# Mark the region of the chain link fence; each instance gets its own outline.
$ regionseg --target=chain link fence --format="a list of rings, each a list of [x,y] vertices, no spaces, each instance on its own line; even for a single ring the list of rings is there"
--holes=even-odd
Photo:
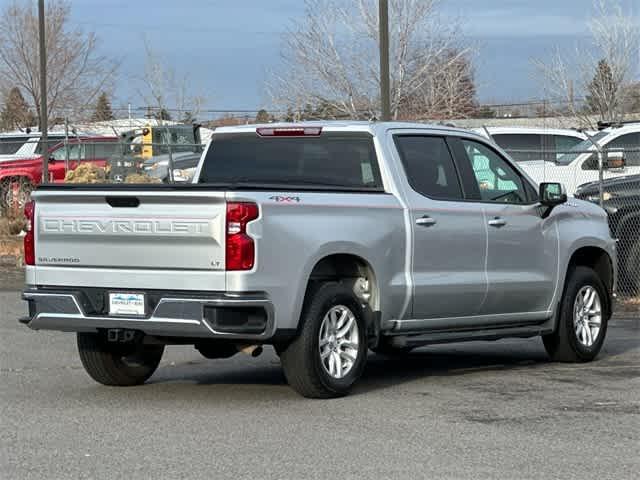
[[[635,129],[627,127],[621,141],[605,143],[607,133],[576,134],[571,138],[555,133],[529,133],[527,139],[523,133],[492,135],[488,129],[475,130],[490,138],[505,150],[535,182],[555,181],[564,184],[569,195],[600,205],[607,211],[612,236],[618,241],[619,265],[619,291],[622,296],[640,297],[640,122]],[[205,145],[213,131],[196,125],[167,122],[148,122],[115,121],[91,128],[76,127],[50,132],[48,144],[48,182],[55,183],[182,183],[191,181]],[[0,134],[0,205],[8,233],[19,233],[23,227],[22,211],[32,189],[41,183],[43,168],[43,147],[38,134]]]

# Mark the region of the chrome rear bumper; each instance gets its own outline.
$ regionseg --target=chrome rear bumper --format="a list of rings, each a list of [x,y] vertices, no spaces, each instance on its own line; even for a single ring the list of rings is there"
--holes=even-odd
[[[82,293],[67,290],[39,289],[28,289],[23,292],[23,299],[29,302],[29,316],[21,321],[34,330],[53,330],[71,332],[95,332],[101,329],[125,329],[138,330],[148,335],[167,337],[187,337],[256,340],[265,340],[273,336],[275,329],[274,309],[272,303],[264,296],[253,294],[242,294],[234,295],[219,293],[192,297],[163,295],[148,316],[142,317],[118,317],[99,314],[89,314],[83,306]],[[236,312],[246,308],[263,310],[266,317],[265,328],[261,333],[236,332],[232,333],[217,330],[205,313],[205,309],[212,311]]]

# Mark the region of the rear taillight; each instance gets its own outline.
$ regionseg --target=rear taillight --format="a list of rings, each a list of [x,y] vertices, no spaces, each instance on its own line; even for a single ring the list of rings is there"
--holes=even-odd
[[[254,203],[242,202],[231,202],[227,204],[226,225],[226,271],[233,271],[252,270],[255,260],[255,245],[253,239],[247,235],[246,230],[247,224],[251,221],[257,219],[259,214],[258,206]]]
[[[26,265],[35,265],[35,202],[30,201],[25,204],[24,213],[27,220],[27,232],[24,238],[24,260]]]

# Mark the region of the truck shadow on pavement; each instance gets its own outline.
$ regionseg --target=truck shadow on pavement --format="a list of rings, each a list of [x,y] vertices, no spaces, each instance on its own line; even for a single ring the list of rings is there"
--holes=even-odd
[[[540,339],[516,340],[440,345],[425,347],[401,356],[391,357],[370,353],[364,374],[352,393],[358,395],[432,377],[457,377],[482,373],[488,374],[518,369],[523,371],[544,369],[546,374],[562,383],[578,383],[589,386],[589,379],[571,373],[572,369],[587,369],[594,375],[625,376],[636,375],[629,367],[638,360],[638,355],[624,355],[631,350],[639,350],[640,338],[636,322],[621,321],[610,331],[611,335],[599,357],[593,363],[576,365],[550,363]],[[151,384],[186,383],[204,386],[222,385],[253,386],[261,388],[265,386],[286,387],[286,380],[277,356],[268,350],[258,365],[249,359],[238,355],[231,360],[218,361],[204,360],[163,366],[151,380]]]

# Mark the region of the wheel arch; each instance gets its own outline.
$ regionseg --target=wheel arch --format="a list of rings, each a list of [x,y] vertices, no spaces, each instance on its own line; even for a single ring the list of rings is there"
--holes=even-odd
[[[39,181],[33,177],[33,175],[26,171],[19,171],[17,172],[12,172],[4,174],[5,175],[0,175],[0,182],[7,181],[14,181],[22,179],[25,179],[35,186]]]
[[[377,344],[380,330],[380,306],[381,302],[380,295],[379,280],[372,264],[362,256],[354,253],[334,252],[317,259],[310,272],[307,279],[303,302],[306,303],[309,296],[313,294],[317,285],[326,282],[348,282],[356,295],[363,304],[369,342]]]
[[[348,253],[333,253],[325,256],[316,261],[308,277],[307,286],[314,281],[337,281],[350,278],[365,278],[369,283],[369,287],[370,299],[366,301],[373,307],[379,309],[379,299],[377,279],[374,269],[370,263],[359,255]]]
[[[567,272],[565,276],[565,288],[571,271],[578,266],[582,266],[590,268],[595,271],[598,276],[602,281],[608,294],[606,299],[607,311],[607,315],[610,317],[612,313],[612,297],[615,280],[614,276],[615,274],[613,261],[608,253],[605,249],[595,246],[582,246],[574,251],[571,256],[568,263]]]

